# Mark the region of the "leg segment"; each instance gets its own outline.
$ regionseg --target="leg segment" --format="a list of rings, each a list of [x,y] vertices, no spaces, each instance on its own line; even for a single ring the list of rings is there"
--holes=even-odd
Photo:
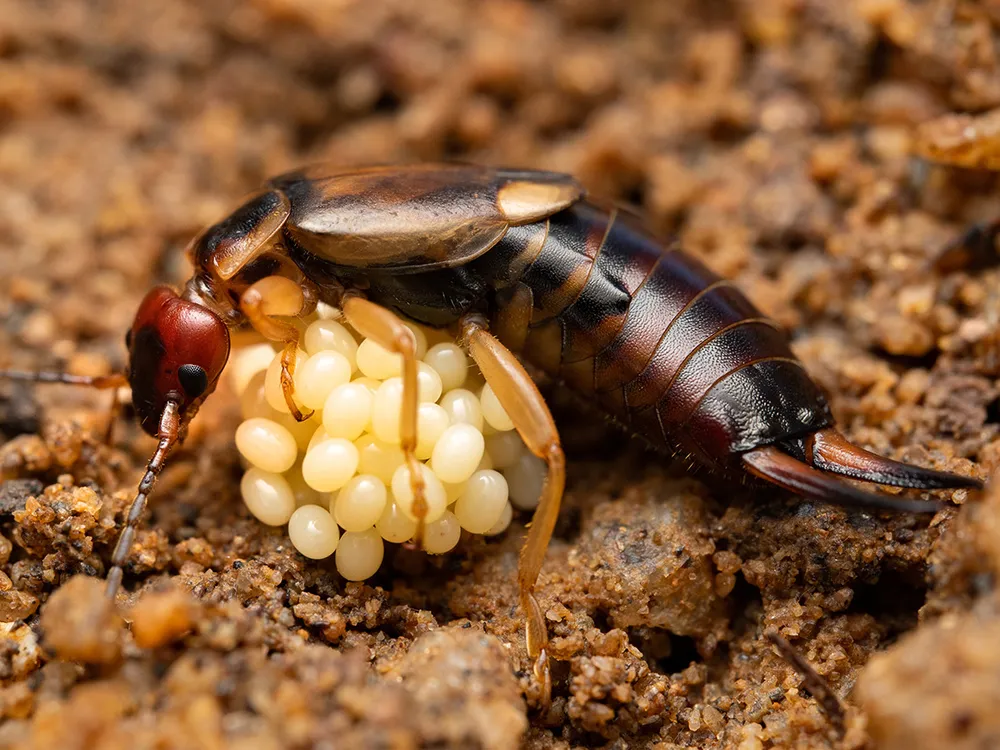
[[[948,244],[934,262],[935,268],[942,272],[952,272],[961,270],[976,271],[996,266],[1000,258],[1000,217],[972,226],[964,234]]]
[[[281,383],[286,402],[291,413],[297,421],[303,421],[311,416],[312,412],[303,413],[294,402],[294,384],[295,356],[300,335],[298,328],[290,321],[278,319],[297,316],[309,311],[315,304],[316,296],[311,288],[287,278],[278,276],[270,276],[259,280],[245,290],[240,299],[240,308],[254,328],[268,339],[285,343],[281,360]]]
[[[547,473],[539,504],[534,514],[520,558],[518,580],[522,605],[526,618],[526,639],[529,656],[535,660],[535,676],[542,686],[544,704],[549,702],[551,691],[551,681],[546,653],[547,631],[544,616],[534,594],[534,589],[557,518],[565,484],[565,460],[558,433],[550,412],[536,386],[515,356],[487,331],[484,323],[470,318],[462,321],[462,336],[473,358],[531,452],[547,463]]]
[[[125,375],[120,373],[102,376],[86,376],[67,373],[46,371],[37,372],[10,370],[0,370],[0,379],[7,379],[25,382],[50,383],[85,386],[101,390],[112,390],[113,398],[110,407],[109,421],[104,436],[105,443],[110,445],[113,438],[113,427],[120,409],[117,389],[129,384]]]
[[[418,398],[417,363],[414,338],[412,333],[394,313],[376,304],[357,296],[349,294],[342,301],[342,311],[347,322],[364,336],[373,340],[388,351],[402,355],[402,378],[403,386],[400,430],[401,446],[410,474],[414,500],[413,509],[418,521],[416,536],[418,544],[422,538],[424,519],[427,509],[424,493],[423,475],[416,457]]]
[[[114,428],[121,410],[121,402],[118,388],[112,388],[112,399],[109,408],[109,416],[108,423],[103,438],[105,445],[112,446],[114,439]],[[126,377],[121,376],[124,382]]]

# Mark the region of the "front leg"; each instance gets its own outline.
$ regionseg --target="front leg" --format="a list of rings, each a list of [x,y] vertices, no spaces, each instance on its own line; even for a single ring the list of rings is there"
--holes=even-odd
[[[402,400],[400,429],[401,447],[410,477],[410,485],[413,496],[413,513],[417,520],[416,540],[419,545],[423,535],[423,528],[428,509],[426,500],[422,467],[415,454],[417,442],[418,388],[416,346],[413,334],[394,313],[361,297],[355,292],[348,292],[344,297],[341,307],[346,321],[363,336],[372,340],[390,352],[401,355],[402,361]]]
[[[25,382],[46,383],[54,383],[83,386],[101,390],[112,390],[112,399],[109,409],[109,419],[104,435],[104,443],[110,447],[113,443],[115,422],[120,412],[121,405],[118,393],[118,389],[129,385],[126,375],[122,373],[100,376],[94,376],[76,375],[63,372],[41,371],[0,370],[0,379],[6,379]]]
[[[280,318],[289,318],[308,313],[315,305],[316,294],[310,285],[296,282],[281,276],[270,276],[259,280],[245,290],[240,299],[240,308],[254,329],[270,340],[284,343],[281,359],[281,385],[285,400],[293,417],[299,422],[306,421],[314,412],[301,412],[294,400],[294,376],[296,357],[300,335],[299,329],[289,321]]]

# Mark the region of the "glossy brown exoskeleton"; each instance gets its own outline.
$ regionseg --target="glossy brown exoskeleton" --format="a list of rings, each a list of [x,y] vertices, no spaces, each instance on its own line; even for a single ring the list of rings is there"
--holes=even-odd
[[[165,457],[204,398],[214,389],[229,351],[229,329],[247,325],[284,344],[282,382],[289,407],[299,420],[308,417],[294,406],[292,373],[299,330],[289,319],[311,312],[319,299],[340,309],[355,330],[403,356],[402,448],[410,467],[415,469],[417,373],[413,338],[398,315],[435,327],[453,327],[501,401],[530,450],[546,461],[549,474],[520,559],[519,585],[527,622],[527,644],[544,691],[548,689],[545,622],[533,592],[563,492],[565,465],[557,431],[543,399],[515,354],[559,379],[632,431],[668,453],[682,453],[723,472],[747,472],[814,499],[905,510],[929,510],[938,505],[864,492],[832,475],[913,488],[978,487],[978,480],[898,463],[861,450],[836,432],[824,397],[790,350],[784,334],[727,281],[721,280],[695,259],[654,239],[630,213],[589,203],[577,182],[563,174],[454,165],[432,165],[345,170],[321,165],[277,177],[224,220],[204,231],[190,246],[195,273],[181,293],[155,288],[142,303],[129,337],[131,387],[143,428],[160,439],[112,560],[107,593],[115,595],[145,500]],[[416,478],[417,515],[426,511]]]

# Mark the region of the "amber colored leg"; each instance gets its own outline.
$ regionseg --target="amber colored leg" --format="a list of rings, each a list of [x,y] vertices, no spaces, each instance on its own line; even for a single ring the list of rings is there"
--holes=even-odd
[[[419,521],[415,538],[419,545],[423,535],[423,525],[427,510],[424,494],[423,476],[416,456],[418,399],[417,363],[413,334],[394,313],[376,304],[357,296],[347,295],[342,302],[342,311],[348,323],[365,337],[373,340],[388,351],[401,355],[403,387],[400,430],[401,446],[406,463],[410,470],[411,486],[414,496],[413,512]]]
[[[307,310],[311,301],[307,289],[301,284],[284,277],[268,276],[254,283],[241,296],[240,307],[253,327],[267,339],[285,343],[281,358],[281,384],[285,400],[293,417],[300,422],[309,418],[313,412],[302,412],[294,402],[294,376],[297,348],[300,334],[298,328],[290,322],[277,319],[298,316]]]
[[[534,594],[534,589],[558,515],[565,484],[565,459],[554,420],[537,387],[515,356],[487,331],[483,323],[473,320],[463,320],[462,335],[471,355],[500,402],[511,418],[518,432],[531,452],[547,463],[547,473],[539,504],[534,514],[520,558],[518,578],[522,606],[526,617],[526,637],[529,656],[535,660],[535,676],[543,687],[543,704],[548,705],[551,693],[551,681],[546,650],[547,632],[544,616]]]

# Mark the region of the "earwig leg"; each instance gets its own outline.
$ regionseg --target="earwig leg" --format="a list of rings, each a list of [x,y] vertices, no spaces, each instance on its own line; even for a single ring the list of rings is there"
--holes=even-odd
[[[515,356],[487,331],[482,323],[468,319],[462,321],[462,336],[473,358],[531,452],[546,461],[547,473],[539,504],[534,514],[520,558],[518,580],[522,604],[526,618],[526,637],[529,656],[535,660],[535,676],[543,689],[543,704],[547,706],[551,698],[551,681],[547,652],[547,630],[543,613],[533,592],[557,518],[565,484],[565,460],[556,427],[550,412],[535,384]]]
[[[388,351],[402,355],[402,378],[403,386],[400,429],[401,449],[410,472],[412,492],[414,496],[413,511],[417,519],[416,540],[418,547],[423,537],[424,519],[427,513],[423,477],[415,452],[417,440],[418,387],[415,342],[413,334],[394,313],[378,305],[353,294],[347,294],[342,303],[342,311],[347,322],[364,336],[373,340]]]
[[[990,221],[974,225],[945,247],[934,261],[934,268],[940,272],[946,273],[963,270],[982,270],[996,265],[1000,260],[1000,217]]]
[[[769,630],[765,634],[769,641],[775,646],[782,658],[786,661],[799,673],[803,680],[803,684],[817,701],[827,715],[840,736],[844,735],[844,728],[845,710],[843,704],[835,692],[804,656],[794,649],[790,643],[775,630]]]
[[[304,413],[300,410],[294,400],[294,374],[296,366],[296,357],[298,346],[298,338],[286,344],[281,353],[281,368],[280,381],[285,401],[292,415],[298,422],[302,422],[310,418],[314,412],[310,410]]]
[[[983,485],[978,479],[924,468],[900,462],[872,453],[852,444],[842,435],[834,429],[825,429],[817,432],[805,440],[806,454],[812,465],[818,469],[863,481],[915,489],[969,488],[978,489]]]
[[[138,486],[137,493],[129,509],[124,526],[120,534],[112,555],[112,566],[107,575],[106,596],[113,601],[123,579],[124,567],[135,539],[136,531],[146,506],[147,500],[171,450],[178,439],[180,430],[180,410],[177,401],[168,400],[160,420],[158,434],[159,442],[156,450],[147,465],[146,471]]]
[[[108,423],[103,438],[105,445],[112,446],[114,441],[114,428],[121,410],[121,401],[119,397],[119,388],[112,388],[112,399],[109,408],[109,414]]]
[[[52,383],[82,386],[103,390],[112,390],[113,397],[110,407],[109,421],[104,436],[104,441],[108,446],[112,443],[114,425],[120,409],[120,403],[117,392],[118,388],[128,385],[128,381],[125,375],[120,373],[102,376],[92,376],[76,375],[68,373],[45,371],[36,372],[9,370],[0,370],[0,379],[7,379],[25,382]]]
[[[308,312],[315,304],[315,295],[310,293],[310,287],[284,277],[270,275],[254,283],[241,295],[240,308],[255,329],[269,340],[285,343],[281,358],[281,384],[285,399],[291,413],[297,421],[301,422],[312,416],[312,411],[303,413],[294,401],[294,374],[297,348],[300,335],[299,329],[289,321],[278,319],[297,316]]]
[[[826,474],[773,446],[762,446],[742,454],[742,461],[748,471],[765,480],[799,495],[834,504],[850,506],[865,506],[903,512],[936,512],[942,508],[942,504],[932,501],[909,500],[862,491],[833,476]]]
[[[47,371],[32,371],[0,370],[0,379],[6,379],[27,382],[63,384],[82,386],[103,390],[122,387],[128,384],[126,376],[119,373],[101,376],[92,376],[76,375],[68,373]]]

